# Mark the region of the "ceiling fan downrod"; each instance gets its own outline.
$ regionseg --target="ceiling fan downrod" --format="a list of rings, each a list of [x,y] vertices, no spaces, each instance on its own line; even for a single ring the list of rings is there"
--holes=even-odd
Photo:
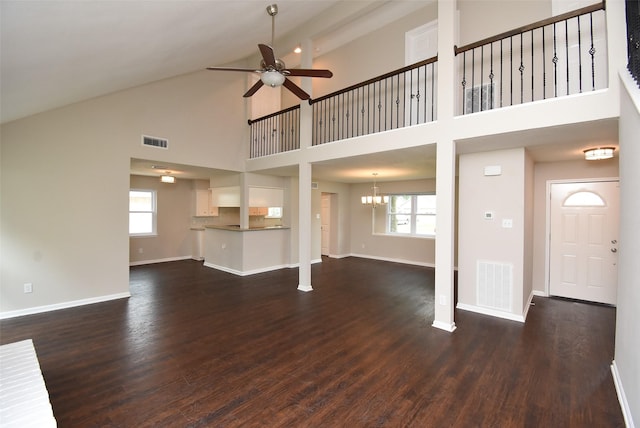
[[[272,25],[271,40],[271,44],[272,48],[274,46],[275,32],[275,17],[278,13],[278,9],[277,4],[273,4],[268,6],[267,6],[266,10],[268,14],[272,17]]]

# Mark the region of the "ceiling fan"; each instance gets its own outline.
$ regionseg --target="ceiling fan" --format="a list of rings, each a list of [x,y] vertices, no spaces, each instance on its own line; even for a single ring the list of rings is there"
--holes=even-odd
[[[266,85],[275,87],[283,85],[294,94],[303,100],[309,99],[310,95],[297,85],[287,78],[291,76],[331,78],[333,75],[330,70],[322,69],[287,69],[284,62],[276,58],[272,47],[265,44],[257,44],[262,57],[260,69],[233,68],[225,67],[207,67],[208,70],[251,72],[260,74],[260,78],[244,95],[244,97],[249,97],[256,93],[262,86]],[[275,16],[278,11],[277,5],[273,4],[266,8],[267,12],[272,18],[272,36],[271,45],[274,45],[275,25]]]

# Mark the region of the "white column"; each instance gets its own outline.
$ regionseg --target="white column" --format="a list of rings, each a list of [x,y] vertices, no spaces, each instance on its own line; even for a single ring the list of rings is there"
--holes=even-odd
[[[307,292],[313,290],[311,283],[311,223],[312,219],[311,204],[311,197],[312,165],[303,160],[299,164],[299,224],[298,228],[299,238],[299,281],[298,290]],[[307,101],[302,101],[300,107],[300,148],[303,152],[312,145],[312,109]],[[312,68],[312,56],[313,44],[308,38],[302,42],[302,51],[301,68]],[[312,96],[312,85],[311,78],[301,78],[301,88]]]
[[[444,131],[437,143],[436,178],[436,204],[437,208],[436,229],[435,273],[435,297],[433,326],[451,332],[455,330],[454,313],[454,245],[455,241],[454,228],[455,182],[455,144],[449,132]],[[456,43],[456,0],[439,0],[438,5],[438,93],[437,109],[438,119],[442,130],[453,129],[455,74],[455,59],[453,47]]]
[[[311,283],[311,191],[312,169],[311,164],[302,161],[299,165],[299,266],[299,281],[298,290],[307,292],[313,290]]]

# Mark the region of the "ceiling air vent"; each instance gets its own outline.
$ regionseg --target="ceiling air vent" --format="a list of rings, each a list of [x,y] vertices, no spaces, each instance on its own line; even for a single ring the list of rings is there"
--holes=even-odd
[[[168,149],[168,140],[162,138],[154,137],[143,135],[142,138],[142,145],[144,146],[148,146],[157,148]]]

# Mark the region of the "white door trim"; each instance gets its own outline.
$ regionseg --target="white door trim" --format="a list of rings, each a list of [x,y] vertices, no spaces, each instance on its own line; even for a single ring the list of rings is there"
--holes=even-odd
[[[551,187],[553,184],[572,183],[591,183],[611,181],[619,181],[619,177],[603,177],[599,178],[567,179],[547,180],[546,185],[546,194],[545,198],[546,204],[545,229],[545,283],[544,296],[547,297],[550,295],[550,237],[551,215]]]

